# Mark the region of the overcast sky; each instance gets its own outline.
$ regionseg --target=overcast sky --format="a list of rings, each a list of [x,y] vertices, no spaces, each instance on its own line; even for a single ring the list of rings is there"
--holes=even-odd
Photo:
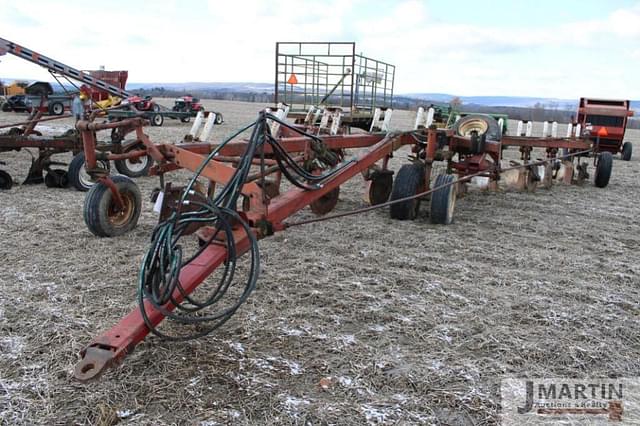
[[[129,69],[129,82],[273,82],[275,41],[356,41],[359,53],[397,65],[396,93],[438,92],[459,95],[501,95],[570,98],[589,96],[640,99],[640,1],[610,0],[538,0],[458,1],[284,0],[263,1],[111,0],[106,2],[74,1],[0,0],[0,36],[77,68],[97,69],[101,64],[112,70]],[[48,79],[48,72],[10,55],[0,56],[0,78]]]

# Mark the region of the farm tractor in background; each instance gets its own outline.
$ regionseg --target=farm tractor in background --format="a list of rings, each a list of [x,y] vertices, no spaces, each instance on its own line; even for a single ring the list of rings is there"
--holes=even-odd
[[[160,112],[160,106],[153,101],[151,96],[142,97],[136,94],[121,101],[121,106],[125,109],[130,109],[131,106],[136,110],[142,112]]]
[[[199,111],[204,113],[205,109],[201,103],[199,98],[194,97],[191,95],[186,95],[181,97],[174,100],[174,105],[171,110],[174,112],[185,114],[179,118],[184,123],[189,122],[191,117],[195,117]],[[215,124],[223,124],[223,115],[216,111]]]
[[[194,97],[190,95],[187,95],[182,97],[175,99],[173,108],[172,109],[173,111],[182,112],[189,112],[195,114],[199,111],[204,111],[204,106],[200,103],[200,99]]]

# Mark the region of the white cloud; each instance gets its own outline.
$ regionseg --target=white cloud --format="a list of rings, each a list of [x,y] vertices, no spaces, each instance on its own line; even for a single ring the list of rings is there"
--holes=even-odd
[[[583,94],[640,98],[638,43],[640,39],[640,6],[614,10],[607,16],[579,22],[571,21],[550,28],[532,24],[520,27],[501,25],[499,15],[492,23],[458,24],[453,16],[433,16],[425,1],[371,2],[364,0],[350,0],[198,1],[163,0],[145,2],[115,0],[108,6],[85,2],[23,2],[0,0],[0,35],[74,66],[90,70],[104,64],[109,69],[129,69],[130,81],[176,82],[187,81],[272,81],[275,41],[356,41],[359,53],[397,65],[396,92],[445,92],[467,95],[479,94],[575,97]],[[43,78],[43,72],[20,60],[2,57],[0,76]]]

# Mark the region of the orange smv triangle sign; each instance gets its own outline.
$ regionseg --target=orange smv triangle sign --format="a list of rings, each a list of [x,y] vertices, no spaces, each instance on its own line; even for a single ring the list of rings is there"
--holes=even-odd
[[[288,79],[287,82],[289,84],[295,85],[293,84],[298,84],[298,80],[295,74],[296,73],[292,73]]]
[[[602,126],[597,132],[598,136],[604,137],[608,136],[608,132],[606,128],[607,127]]]

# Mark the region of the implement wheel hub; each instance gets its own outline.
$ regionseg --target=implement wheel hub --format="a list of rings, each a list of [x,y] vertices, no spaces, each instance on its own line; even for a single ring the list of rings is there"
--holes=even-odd
[[[464,123],[459,127],[458,132],[461,136],[469,137],[474,131],[479,135],[483,135],[488,131],[489,127],[487,121],[479,119],[473,119],[475,120],[470,120]]]
[[[128,192],[121,191],[120,193],[122,201],[122,208],[119,208],[115,199],[112,199],[108,209],[108,221],[114,226],[123,226],[129,221],[135,210],[135,203],[134,196]]]

